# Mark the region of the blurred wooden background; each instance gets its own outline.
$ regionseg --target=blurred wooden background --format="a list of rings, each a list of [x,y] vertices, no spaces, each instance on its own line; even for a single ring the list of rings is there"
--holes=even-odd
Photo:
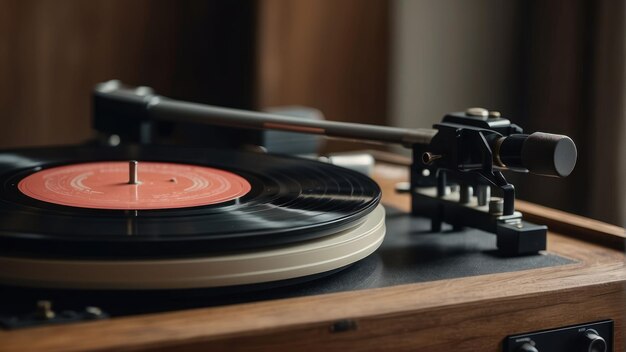
[[[129,84],[153,86],[159,94],[195,101],[244,108],[259,108],[287,104],[300,104],[320,108],[328,118],[384,124],[386,111],[387,29],[387,1],[368,0],[368,6],[360,6],[360,0],[328,1],[208,1],[188,0],[184,1],[62,0],[1,0],[0,8],[0,148],[10,147],[76,143],[91,137],[90,116],[90,93],[96,83],[115,78]]]
[[[263,107],[297,103],[314,107],[323,111],[328,119],[380,124],[386,123],[387,106],[388,66],[389,47],[388,14],[389,2],[380,0],[303,1],[277,0],[259,1],[258,48],[258,106]]]
[[[249,86],[252,75],[253,45],[252,41],[254,9],[253,2],[205,1],[139,1],[107,0],[85,1],[75,0],[53,1],[0,1],[0,118],[3,125],[0,129],[0,147],[79,143],[91,136],[90,119],[90,98],[92,87],[98,82],[116,78],[133,85],[147,85],[155,87],[159,92],[195,100],[203,100],[228,105],[252,106],[252,98]]]

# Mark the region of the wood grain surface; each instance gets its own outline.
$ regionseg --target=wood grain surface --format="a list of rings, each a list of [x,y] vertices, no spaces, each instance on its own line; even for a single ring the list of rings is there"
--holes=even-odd
[[[91,95],[94,84],[112,79],[119,79],[128,84],[152,86],[161,95],[214,104],[249,108],[253,108],[253,76],[255,61],[253,37],[256,14],[254,1],[204,0],[175,1],[71,0],[58,1],[40,0],[2,0],[0,4],[0,148],[28,146],[78,143],[92,137],[94,132],[91,128]]]
[[[301,105],[314,107],[322,111],[328,120],[356,122],[384,125],[387,120],[389,29],[389,2],[382,0],[325,0],[311,1],[265,0],[259,2],[258,17],[258,64],[257,88],[259,108],[286,105]],[[354,149],[360,146],[331,139],[329,149]]]
[[[626,270],[622,251],[550,231],[548,239],[548,251],[576,260],[576,263],[553,267],[364,290],[236,305],[112,319],[105,321],[17,330],[0,332],[0,351],[274,351],[378,351],[383,350],[406,351],[424,350],[433,351],[501,351],[503,338],[507,335],[606,319],[615,319],[615,352],[624,350],[624,317],[626,313]],[[406,178],[406,169],[385,165],[376,167],[376,176],[383,189],[385,202],[392,202],[397,207],[408,207],[408,196],[395,194],[392,188],[396,181]],[[346,331],[337,331],[337,324],[349,327]],[[563,223],[569,221],[568,214],[560,214]]]
[[[387,111],[388,1],[368,0],[365,7],[360,0],[329,0],[307,1],[273,0],[262,1],[248,0],[190,0],[180,1],[66,0],[62,1],[34,0],[2,0],[0,7],[0,148],[78,143],[94,136],[91,127],[91,92],[96,83],[117,78],[128,84],[152,86],[161,95],[223,106],[259,109],[282,105],[306,105],[322,110],[328,119],[385,124]]]

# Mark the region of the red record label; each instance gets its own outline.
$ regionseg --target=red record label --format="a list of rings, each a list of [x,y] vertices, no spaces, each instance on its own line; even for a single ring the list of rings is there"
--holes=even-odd
[[[27,196],[46,202],[69,206],[85,208],[133,210],[164,209],[193,207],[220,203],[233,200],[243,196],[251,190],[251,184],[242,177],[228,171],[201,166],[174,163],[154,162],[137,162],[136,173],[132,172],[128,162],[91,162],[55,167],[36,172],[22,179],[18,184],[18,189]],[[134,184],[129,183],[134,174],[138,182]]]

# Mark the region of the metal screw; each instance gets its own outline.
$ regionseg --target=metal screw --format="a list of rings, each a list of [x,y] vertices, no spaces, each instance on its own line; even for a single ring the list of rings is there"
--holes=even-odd
[[[471,107],[473,108],[468,108],[464,113],[468,116],[481,117],[487,118],[489,114],[489,112],[487,109],[479,107]]]
[[[52,304],[50,301],[46,300],[39,300],[41,301],[37,301],[37,312],[36,314],[38,318],[49,320],[49,319],[53,319],[55,317],[55,313],[52,309]]]
[[[409,193],[411,189],[411,185],[410,182],[399,182],[395,184],[395,192],[398,193]]]
[[[501,117],[501,113],[498,111],[489,111],[488,116],[490,118],[499,118]]]
[[[470,201],[472,193],[473,190],[471,186],[464,184],[463,183],[460,187],[460,195],[459,202],[462,204],[468,204]]]
[[[103,312],[102,311],[99,307],[91,306],[89,306],[85,308],[85,311],[90,317],[97,318],[101,316],[102,316]]]
[[[442,155],[439,155],[433,154],[429,152],[426,152],[422,154],[422,160],[424,164],[428,165],[432,163],[433,161],[442,157]]]
[[[145,86],[140,86],[136,88],[135,87],[134,93],[139,96],[144,96],[152,94],[154,94],[154,92],[152,88]]]
[[[489,202],[489,213],[493,215],[502,215],[503,213],[503,208],[504,200],[501,198],[496,197],[492,197]]]
[[[115,134],[113,134],[108,137],[108,141],[107,141],[109,146],[113,146],[113,147],[117,146],[121,143],[121,139],[119,135]]]
[[[477,201],[479,206],[486,206],[488,203],[488,201],[491,197],[491,190],[490,186],[486,185],[478,185],[475,190],[476,191]]]

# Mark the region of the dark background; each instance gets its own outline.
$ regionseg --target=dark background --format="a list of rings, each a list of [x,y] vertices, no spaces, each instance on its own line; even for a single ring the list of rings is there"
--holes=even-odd
[[[94,83],[116,78],[133,85],[146,85],[167,96],[220,105],[255,109],[292,104],[311,106],[323,111],[327,119],[426,128],[447,112],[478,105],[498,110],[531,132],[537,130],[572,135],[580,150],[578,169],[565,181],[527,176],[515,178],[521,198],[622,225],[626,224],[626,129],[624,45],[626,41],[624,1],[538,0],[411,1],[407,0],[216,0],[212,1],[32,0],[0,0],[0,148],[79,143],[93,136],[90,125],[90,95]],[[332,142],[329,150],[347,149],[347,144]]]

